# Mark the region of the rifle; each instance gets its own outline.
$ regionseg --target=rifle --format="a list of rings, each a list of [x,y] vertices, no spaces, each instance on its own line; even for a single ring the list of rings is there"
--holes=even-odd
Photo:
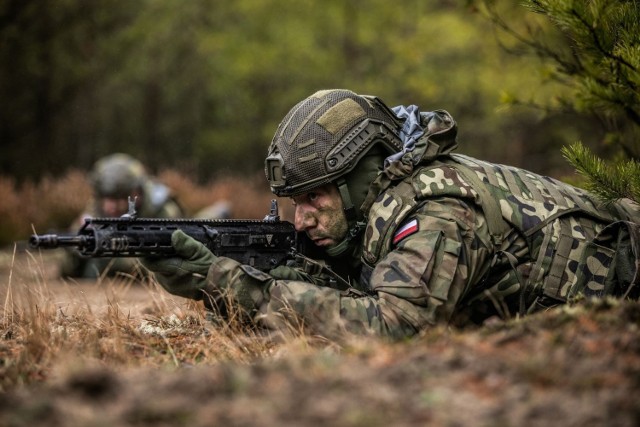
[[[214,255],[228,257],[266,272],[297,257],[313,261],[309,257],[316,257],[318,253],[313,244],[304,234],[296,232],[293,223],[279,220],[277,200],[272,200],[269,214],[262,220],[238,219],[182,219],[138,218],[135,209],[135,200],[129,198],[128,212],[120,217],[108,218],[87,218],[77,234],[69,235],[46,234],[42,235],[32,234],[29,240],[30,248],[53,249],[62,247],[73,248],[83,257],[145,257],[149,256],[170,257],[176,255],[171,243],[171,236],[174,231],[181,230],[206,246]]]

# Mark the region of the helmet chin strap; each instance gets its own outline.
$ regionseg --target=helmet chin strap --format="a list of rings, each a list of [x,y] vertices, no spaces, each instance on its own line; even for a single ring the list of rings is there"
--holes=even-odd
[[[357,221],[356,208],[353,203],[350,195],[346,181],[343,177],[335,181],[343,203],[343,209],[349,228],[346,236],[340,243],[333,247],[326,250],[326,252],[329,256],[334,257],[341,255],[349,248],[351,243],[361,232],[366,224],[363,222]]]
[[[339,178],[336,182],[337,187],[339,191],[342,200],[343,206],[343,210],[345,214],[347,221],[350,223],[356,220],[356,209],[351,199],[351,198],[345,178]]]
[[[325,251],[329,256],[334,257],[341,255],[356,242],[366,225],[366,211],[377,194],[377,192],[370,196],[372,181],[373,183],[382,167],[383,160],[388,154],[381,146],[375,146],[360,161],[357,167],[352,172],[334,181],[337,187],[343,204],[343,209],[349,228],[346,236],[340,243]],[[349,188],[347,181],[350,183],[351,191]],[[369,203],[365,203],[370,199]]]

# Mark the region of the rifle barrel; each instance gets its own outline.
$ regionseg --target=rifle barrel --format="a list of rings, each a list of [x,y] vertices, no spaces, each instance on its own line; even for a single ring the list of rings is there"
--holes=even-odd
[[[53,249],[60,247],[72,247],[81,248],[87,246],[89,243],[90,237],[83,235],[65,235],[49,234],[39,235],[35,234],[30,237],[29,242],[30,247],[34,248]]]

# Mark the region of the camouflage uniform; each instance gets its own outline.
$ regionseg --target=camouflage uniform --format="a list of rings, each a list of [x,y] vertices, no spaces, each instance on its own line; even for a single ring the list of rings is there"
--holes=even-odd
[[[140,192],[141,198],[136,205],[138,217],[153,218],[179,218],[184,216],[181,208],[173,196],[171,191],[167,186],[148,177],[141,163],[128,155],[117,153],[99,160],[94,167],[91,178],[94,190],[94,200],[90,202],[86,210],[72,226],[72,231],[76,232],[84,223],[84,217],[102,217],[106,215],[100,210],[99,197],[111,197],[126,198],[134,189]],[[136,275],[141,273],[138,260],[133,258],[87,258],[81,257],[76,250],[66,250],[60,266],[60,274],[64,277],[73,277],[96,278],[102,274],[113,275],[120,273]]]
[[[555,180],[517,168],[494,164],[450,153],[456,146],[456,123],[446,111],[420,114],[421,124],[426,130],[411,149],[390,158],[384,170],[373,183],[362,208],[366,218],[366,227],[349,254],[329,260],[336,269],[345,271],[351,284],[347,290],[324,286],[326,279],[307,270],[291,280],[278,280],[269,275],[226,258],[218,258],[209,269],[208,280],[210,285],[229,290],[232,298],[250,313],[256,323],[273,328],[282,327],[284,320],[301,319],[316,332],[332,335],[342,329],[354,332],[369,332],[394,337],[409,336],[437,323],[463,324],[482,321],[493,314],[505,317],[532,312],[564,302],[579,295],[611,295],[637,297],[634,259],[640,212],[637,205],[624,201],[603,208],[586,192]]]

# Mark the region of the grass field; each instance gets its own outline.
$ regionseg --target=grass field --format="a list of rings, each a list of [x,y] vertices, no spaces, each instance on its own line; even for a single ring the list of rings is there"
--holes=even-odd
[[[640,304],[633,302],[599,301],[550,311],[524,319],[492,323],[478,329],[458,331],[440,327],[403,342],[392,343],[372,338],[347,338],[339,343],[294,332],[285,337],[240,329],[237,325],[213,325],[199,304],[168,295],[154,284],[125,277],[92,281],[64,281],[57,278],[56,251],[40,254],[18,249],[0,252],[0,295],[2,303],[0,331],[0,426],[281,426],[343,425],[348,426],[539,426],[636,426],[640,420]]]
[[[212,324],[201,304],[168,295],[152,281],[126,277],[72,281],[58,278],[59,251],[33,252],[26,249],[24,241],[31,232],[64,228],[84,208],[91,193],[84,175],[72,171],[64,177],[20,184],[0,176],[0,271],[0,427],[51,426],[321,426],[635,426],[640,425],[640,304],[636,302],[598,301],[557,309],[526,318],[492,322],[478,329],[460,330],[438,327],[409,340],[393,343],[370,337],[354,337],[333,341],[292,329],[285,335],[245,329],[240,324]],[[262,218],[269,207],[270,194],[262,179],[231,179],[202,185],[169,170],[160,176],[171,186],[189,215],[217,200],[229,200],[236,218]],[[284,219],[289,219],[286,203],[281,203]]]

